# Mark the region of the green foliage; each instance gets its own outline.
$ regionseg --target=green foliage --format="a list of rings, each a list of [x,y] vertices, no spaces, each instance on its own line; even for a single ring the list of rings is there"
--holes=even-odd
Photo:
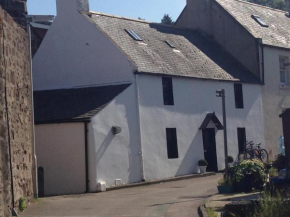
[[[218,186],[232,186],[233,183],[232,182],[230,178],[228,177],[226,178],[222,178],[218,180]]]
[[[253,188],[258,189],[262,189],[267,177],[266,173],[266,169],[263,163],[256,159],[252,159],[254,160],[245,160],[234,166],[230,168],[230,175],[234,185],[237,188],[242,188],[240,189],[235,189],[238,191],[247,191],[244,189],[251,189]]]
[[[208,162],[204,159],[202,159],[198,161],[198,166],[208,166]]]
[[[27,209],[26,199],[22,197],[21,197],[18,202],[19,202],[19,209],[21,212],[25,210],[26,207]]]
[[[264,193],[263,197],[259,199],[259,203],[260,205],[256,207],[255,211],[253,215],[249,215],[249,217],[285,217],[290,216],[289,201],[285,201],[281,195],[282,194],[278,194],[274,197],[271,196],[270,193],[266,193],[268,192]]]
[[[172,19],[169,15],[170,14],[164,14],[163,19],[162,17],[161,23],[167,25],[173,25],[174,23]]]
[[[218,217],[217,212],[216,214],[212,208],[207,208],[206,210],[208,214],[209,217]]]
[[[282,155],[277,155],[274,162],[273,163],[273,167],[277,168],[279,172],[281,169],[285,169],[287,165],[287,160],[286,156]]]
[[[38,198],[33,198],[33,203],[37,203],[39,200]]]
[[[269,176],[272,177],[277,177],[278,175],[278,170],[276,168],[272,167],[273,168],[270,168],[269,172]]]
[[[234,162],[234,158],[232,156],[228,156],[228,163],[233,163]]]
[[[265,6],[271,7],[276,9],[285,10],[286,10],[286,7],[285,0],[246,0],[249,2],[262,5]]]

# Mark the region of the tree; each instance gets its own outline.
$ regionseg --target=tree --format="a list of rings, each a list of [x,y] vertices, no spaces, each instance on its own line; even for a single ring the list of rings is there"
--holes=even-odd
[[[170,14],[164,14],[164,16],[161,21],[162,24],[171,25],[175,24],[174,23],[172,19],[169,15]]]
[[[285,0],[246,0],[249,2],[262,5],[270,7],[277,9],[284,10],[286,10],[286,7]]]

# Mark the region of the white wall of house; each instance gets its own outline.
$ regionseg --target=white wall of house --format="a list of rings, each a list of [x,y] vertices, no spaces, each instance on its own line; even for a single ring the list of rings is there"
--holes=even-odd
[[[261,85],[243,84],[244,105],[244,109],[236,109],[234,97],[234,84],[229,82],[210,81],[184,78],[173,78],[174,106],[164,106],[163,101],[162,78],[158,76],[139,75],[138,79],[139,87],[142,146],[144,157],[145,180],[153,180],[168,177],[173,177],[198,172],[197,162],[204,157],[202,132],[199,128],[208,112],[214,112],[222,123],[222,109],[221,98],[216,98],[216,90],[224,88],[226,92],[227,124],[228,124],[228,143],[229,155],[237,158],[238,150],[237,127],[246,127],[247,140],[252,140],[264,144],[264,136],[261,93]],[[166,128],[177,128],[177,134],[179,157],[178,159],[168,159],[167,155]],[[223,130],[221,130],[216,133],[218,164],[219,171],[224,168]]]
[[[91,22],[82,14],[78,11],[75,5],[78,1],[64,0],[58,0],[58,14],[46,35],[39,49],[35,55],[33,61],[33,77],[35,90],[56,89],[98,85],[110,83],[118,83],[127,82],[132,80],[132,73],[136,69],[121,51]]]
[[[43,167],[44,171],[44,189],[45,195],[54,195],[78,193],[84,193],[86,189],[85,160],[85,148],[84,125],[83,123],[71,123],[67,124],[52,124],[36,125],[35,129],[36,145],[36,152],[38,160],[38,167]]]
[[[90,161],[89,165],[90,175],[90,191],[96,191],[97,185],[101,181],[106,182],[107,186],[115,185],[115,180],[120,179],[123,184],[138,182],[142,180],[141,150],[139,136],[135,85],[133,84],[118,96],[93,118],[90,125],[89,134],[89,157]],[[115,136],[111,131],[112,126],[117,126],[122,128],[122,132]]]
[[[266,146],[270,153],[272,158],[276,157],[278,150],[278,140],[281,134],[283,136],[282,121],[279,117],[283,110],[290,107],[290,69],[288,66],[288,83],[285,87],[280,85],[280,75],[279,56],[283,56],[287,57],[290,62],[290,50],[285,50],[276,48],[268,47],[264,47],[264,59],[265,67],[264,65],[265,73],[265,85],[262,87],[263,99],[264,121],[265,125],[265,134]]]

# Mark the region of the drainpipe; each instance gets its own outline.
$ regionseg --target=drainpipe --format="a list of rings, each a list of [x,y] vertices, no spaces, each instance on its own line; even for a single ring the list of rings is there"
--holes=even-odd
[[[89,176],[89,163],[88,156],[89,152],[88,147],[88,131],[89,133],[88,127],[88,123],[90,122],[84,122],[85,144],[85,164],[86,180],[86,193],[89,193],[89,181],[90,183]]]
[[[138,84],[138,74],[135,73],[135,81],[136,97],[137,114],[138,126],[139,141],[140,145],[140,151],[139,153],[141,157],[141,166],[142,180],[145,181],[145,177],[144,164],[144,160],[142,144],[142,137],[141,128],[140,111],[140,102]]]
[[[30,61],[30,66],[31,74],[30,72],[31,86],[31,99],[32,117],[32,128],[33,138],[32,136],[33,142],[33,147],[34,165],[34,187],[34,198],[38,198],[38,183],[37,158],[36,153],[35,136],[35,132],[34,119],[35,121],[34,114],[34,106],[33,87],[33,77],[32,70],[33,72],[32,61],[32,57],[31,38],[31,28],[30,23],[32,20],[32,18],[28,18],[27,16],[27,31],[29,38],[29,43]]]
[[[264,53],[264,47],[263,43],[261,43],[262,57],[262,83],[265,84],[265,68]]]

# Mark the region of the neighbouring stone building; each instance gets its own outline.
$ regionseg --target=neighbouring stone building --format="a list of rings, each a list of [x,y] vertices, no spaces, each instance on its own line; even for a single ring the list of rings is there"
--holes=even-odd
[[[31,202],[33,198],[33,155],[34,157],[33,148],[32,111],[31,83],[30,70],[29,39],[24,29],[19,26],[7,12],[0,7],[0,217],[7,216],[11,216],[11,210],[14,206],[17,211],[18,202],[21,197],[25,198],[27,203]]]

